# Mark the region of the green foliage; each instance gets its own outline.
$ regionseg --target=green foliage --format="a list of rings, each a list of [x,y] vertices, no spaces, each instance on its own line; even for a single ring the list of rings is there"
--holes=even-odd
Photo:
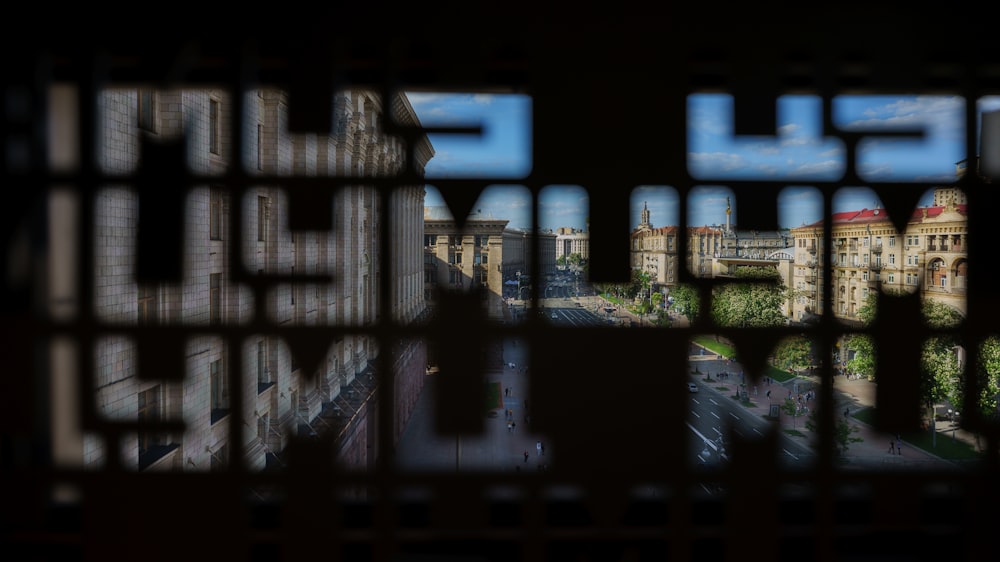
[[[795,427],[795,418],[797,414],[797,405],[794,399],[790,398],[786,398],[781,406],[781,410],[787,415],[792,416],[793,422],[793,427]]]
[[[771,267],[755,266],[739,266],[734,273],[735,277],[745,279],[755,279],[763,281],[776,281],[780,280],[780,275],[776,269]]]
[[[928,407],[946,399],[955,406],[963,403],[965,384],[964,375],[954,351],[957,342],[950,336],[930,337],[925,343],[921,357],[921,395]]]
[[[960,311],[949,305],[932,299],[924,299],[921,303],[921,313],[929,327],[939,329],[957,327],[964,319]],[[871,291],[858,312],[858,317],[865,326],[869,326],[875,319],[877,315],[878,303],[880,296],[877,292]],[[885,291],[885,296],[890,297],[903,295],[901,291],[894,289]]]
[[[834,433],[833,433],[835,449],[835,453],[839,456],[845,455],[849,447],[853,443],[863,442],[863,438],[853,435],[860,431],[858,427],[837,416],[834,421]],[[817,409],[813,409],[810,413],[805,423],[805,427],[809,430],[814,432],[818,430]]]
[[[662,302],[664,298],[663,293],[659,292],[655,292],[650,296],[651,303],[653,307],[658,307]]]
[[[671,289],[670,296],[674,298],[674,302],[672,308],[680,314],[685,316],[693,322],[697,319],[700,312],[700,295],[698,289],[694,286],[683,284],[679,284]]]
[[[779,285],[760,283],[737,283],[720,286],[714,291],[711,309],[712,319],[721,326],[732,327],[775,327],[784,325],[786,319],[783,308],[788,299],[787,290]]]
[[[782,339],[776,347],[772,356],[772,365],[785,370],[803,370],[811,367],[813,363],[812,356],[812,344],[811,340],[804,336],[800,335]]]
[[[960,311],[949,305],[930,299],[925,299],[922,304],[921,308],[922,314],[929,327],[939,329],[956,327],[962,323],[963,317]]]
[[[990,337],[983,342],[979,350],[979,360],[980,380],[983,386],[978,389],[978,405],[982,416],[986,418],[996,418],[998,414],[998,393],[1000,393],[1000,340],[996,337]]]
[[[845,341],[846,345],[845,354],[850,350],[855,350],[854,358],[847,362],[846,368],[849,373],[856,373],[870,380],[875,380],[876,372],[876,359],[874,341],[867,335],[856,334],[847,337]]]

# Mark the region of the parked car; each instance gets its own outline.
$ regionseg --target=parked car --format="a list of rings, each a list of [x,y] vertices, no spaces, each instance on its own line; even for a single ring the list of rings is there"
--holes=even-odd
[[[697,393],[698,391],[698,387],[695,383],[691,382],[688,383],[688,388],[689,392],[693,393]]]

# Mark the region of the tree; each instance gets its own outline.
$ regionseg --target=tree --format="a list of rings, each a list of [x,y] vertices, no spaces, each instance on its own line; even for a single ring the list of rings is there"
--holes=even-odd
[[[857,374],[866,378],[870,381],[874,381],[876,376],[876,353],[874,342],[871,337],[861,334],[857,334],[846,337],[845,341],[844,356],[850,356],[849,351],[853,349],[854,353],[852,358],[846,362],[846,368],[849,373]]]
[[[933,417],[933,406],[941,401],[946,400],[954,405],[963,404],[965,382],[963,372],[954,349],[957,344],[952,336],[937,336],[928,339],[925,343],[921,357],[921,396],[924,400],[928,408],[928,416]]]
[[[782,411],[787,415],[792,416],[793,422],[793,429],[795,426],[795,419],[798,413],[797,405],[794,399],[790,398],[786,398],[784,402],[781,407]]]
[[[1000,405],[998,405],[998,397],[1000,397],[1000,338],[990,337],[981,344],[979,352],[979,379],[981,386],[978,390],[978,398],[977,403],[980,410],[980,415],[987,419],[996,419],[1000,414]]]
[[[662,292],[656,292],[651,294],[650,298],[652,306],[655,308],[659,308],[659,307],[662,302],[664,298]]]
[[[679,284],[671,289],[670,296],[674,299],[671,307],[680,314],[685,316],[692,322],[696,320],[700,312],[700,294],[697,288],[693,286],[684,284]]]
[[[777,346],[774,351],[771,364],[776,367],[787,371],[798,370],[805,370],[813,365],[812,356],[812,343],[810,339],[804,336],[800,335],[782,339]]]
[[[863,442],[863,438],[852,435],[859,432],[859,428],[851,424],[837,416],[834,422],[834,435],[835,453],[839,456],[845,455],[851,443]],[[811,431],[817,431],[818,427],[818,420],[816,419],[818,410],[814,409],[810,413],[808,418],[805,423],[805,427]]]
[[[924,342],[921,358],[921,370],[919,374],[920,396],[927,409],[927,418],[934,418],[934,405],[944,400],[954,405],[963,403],[966,383],[964,373],[956,351],[962,346],[957,337],[949,334],[943,334],[929,338]],[[949,305],[932,299],[924,299],[921,304],[921,313],[928,326],[933,329],[945,330],[959,326],[964,319],[960,311]],[[847,347],[856,351],[855,358],[847,363],[849,371],[864,374],[871,380],[875,380],[875,347],[870,337],[857,335],[847,339]],[[865,326],[869,326],[877,317],[879,293],[871,292],[857,314]],[[902,295],[901,291],[891,290],[885,293],[889,296]]]
[[[711,313],[714,321],[720,325],[730,327],[772,327],[785,325],[784,306],[790,297],[788,290],[777,283],[779,276],[778,272],[772,268],[758,267],[747,267],[736,271],[736,278],[771,280],[771,283],[733,283],[717,288],[713,295]]]

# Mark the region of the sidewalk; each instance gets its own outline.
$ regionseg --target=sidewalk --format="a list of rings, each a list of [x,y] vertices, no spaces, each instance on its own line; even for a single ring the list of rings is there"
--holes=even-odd
[[[936,456],[903,440],[901,453],[889,453],[889,444],[896,436],[878,432],[871,426],[853,417],[853,412],[876,405],[876,384],[865,380],[847,380],[843,377],[836,377],[834,384],[834,406],[840,415],[846,407],[849,411],[848,424],[858,429],[851,436],[861,438],[862,442],[850,443],[844,458],[846,467],[871,469],[875,468],[908,469],[957,469],[960,465]],[[730,364],[725,359],[707,350],[704,355],[690,355],[689,360],[693,369],[697,367],[701,374],[693,375],[703,386],[716,390],[727,399],[733,400],[740,382],[738,374],[744,369],[737,363]],[[810,390],[820,391],[819,377],[800,377],[782,383],[775,381],[769,385],[762,381],[758,383],[755,395],[753,383],[748,385],[749,400],[753,405],[744,409],[764,418],[769,412],[769,401],[765,392],[771,391],[770,403],[782,405],[789,396],[796,397],[796,392],[804,394]],[[781,429],[791,438],[810,447],[811,433],[805,426],[808,414],[792,417],[781,411],[780,418]],[[720,379],[717,375],[721,372],[731,373],[731,377]],[[810,408],[817,404],[816,400],[803,401]],[[711,384],[704,380],[706,373],[711,374]],[[951,438],[939,434],[938,439]],[[805,436],[799,436],[793,432],[799,432]]]
[[[526,344],[506,339],[502,351],[503,366],[487,373],[486,381],[499,383],[503,407],[491,411],[483,421],[483,434],[476,437],[443,437],[436,434],[433,427],[434,409],[433,373],[429,375],[396,449],[397,466],[404,470],[425,471],[468,471],[473,472],[506,471],[539,471],[551,463],[555,446],[543,436],[533,433],[527,418],[530,414],[526,400],[528,388],[527,357]],[[544,454],[539,454],[536,445],[539,440],[544,444]],[[513,419],[508,420],[505,413],[508,409],[513,411]],[[510,420],[516,424],[511,432],[506,425]],[[509,397],[504,391],[509,388]]]

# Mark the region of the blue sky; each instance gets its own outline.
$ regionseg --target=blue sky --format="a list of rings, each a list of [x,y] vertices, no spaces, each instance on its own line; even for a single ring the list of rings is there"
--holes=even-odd
[[[821,135],[821,102],[817,96],[783,96],[777,99],[777,134],[773,136],[733,136],[732,97],[726,94],[696,94],[688,99],[688,168],[692,178],[706,182],[688,197],[688,223],[693,226],[725,223],[727,179],[765,179],[790,184],[777,201],[780,227],[792,227],[822,219],[821,198],[818,190],[809,187],[809,181],[835,181],[841,178],[846,167],[845,147],[837,137]],[[485,215],[510,220],[509,227],[530,229],[530,193],[516,183],[531,172],[531,99],[524,94],[407,94],[423,125],[482,125],[483,135],[431,135],[436,154],[426,166],[428,185],[427,206],[444,204],[433,186],[433,178],[466,177],[484,174],[510,181],[510,185],[487,188],[475,207]],[[949,183],[954,179],[956,162],[965,157],[963,148],[965,99],[955,96],[843,96],[832,99],[832,118],[837,129],[867,133],[918,128],[925,133],[922,139],[863,139],[857,148],[858,175],[867,182],[902,181]],[[548,186],[539,196],[540,228],[574,227],[583,230],[589,212],[585,190],[577,186]],[[632,192],[630,225],[637,225],[644,203],[650,210],[654,227],[677,223],[680,201],[674,189],[664,186],[638,186]],[[861,186],[843,190],[834,199],[834,212],[874,207],[878,202],[872,191]],[[1000,110],[1000,96],[989,96],[976,101],[979,112]],[[739,225],[734,196],[732,222]],[[920,204],[928,204],[931,191],[927,191]]]

